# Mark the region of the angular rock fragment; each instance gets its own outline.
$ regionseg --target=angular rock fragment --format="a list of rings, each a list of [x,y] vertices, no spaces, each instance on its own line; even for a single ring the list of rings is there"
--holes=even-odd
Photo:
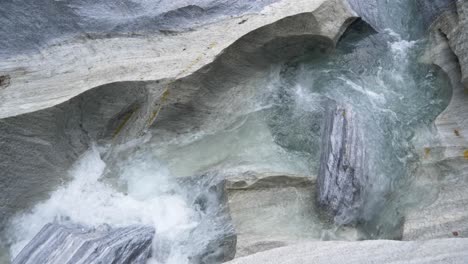
[[[35,264],[39,263],[48,264],[78,264],[107,263],[122,264],[126,263],[139,264],[145,264],[150,255],[152,242],[155,231],[153,227],[145,226],[132,226],[112,229],[108,228],[100,229],[91,229],[76,225],[65,225],[54,223],[49,223],[43,227],[39,233],[28,243],[13,261],[13,264]]]
[[[329,107],[325,121],[323,133],[320,166],[318,177],[318,203],[322,207],[333,217],[335,222],[339,224],[348,224],[356,221],[364,204],[363,191],[368,178],[366,166],[366,152],[363,140],[363,131],[355,112],[349,106],[339,105]]]

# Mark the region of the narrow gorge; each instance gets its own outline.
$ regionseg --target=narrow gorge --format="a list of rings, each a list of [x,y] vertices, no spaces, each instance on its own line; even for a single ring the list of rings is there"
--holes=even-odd
[[[28,264],[99,263],[175,264],[392,263],[468,263],[468,49],[468,0],[135,0],[69,1],[2,0],[0,7],[0,135],[0,263]]]

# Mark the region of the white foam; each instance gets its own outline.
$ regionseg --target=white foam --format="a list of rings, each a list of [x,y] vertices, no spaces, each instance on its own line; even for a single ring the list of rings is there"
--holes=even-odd
[[[106,165],[101,159],[97,147],[93,147],[82,156],[71,171],[73,179],[70,183],[61,187],[51,194],[51,198],[35,206],[31,212],[16,216],[12,221],[11,231],[14,243],[11,249],[12,256],[16,256],[28,241],[46,224],[61,219],[68,219],[74,222],[88,226],[98,226],[105,223],[114,226],[124,226],[132,224],[142,224],[155,226],[156,236],[167,240],[177,240],[179,236],[188,230],[193,229],[197,224],[193,219],[194,211],[186,203],[182,196],[170,192],[173,188],[167,169],[156,161],[148,157],[134,159],[124,170],[123,177],[128,185],[128,194],[121,193],[99,180],[106,169]],[[177,264],[183,264],[182,260],[187,259],[182,252],[170,252],[168,260],[164,263]]]

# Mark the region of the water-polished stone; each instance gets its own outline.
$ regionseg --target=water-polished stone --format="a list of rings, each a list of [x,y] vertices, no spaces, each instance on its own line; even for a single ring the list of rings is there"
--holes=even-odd
[[[49,223],[43,227],[41,231],[29,242],[13,261],[13,264],[78,264],[107,263],[122,264],[126,263],[139,264],[144,264],[150,256],[152,241],[155,231],[153,227],[145,226],[132,226],[112,229],[107,227],[92,229],[76,225],[65,225],[54,223]]]
[[[360,211],[364,203],[363,192],[368,178],[366,166],[366,153],[363,141],[363,135],[358,118],[354,112],[349,106],[339,105],[329,107],[325,120],[322,143],[320,166],[318,177],[318,199],[319,205],[323,207],[333,217],[335,222],[339,224],[348,224],[354,222],[359,217]]]

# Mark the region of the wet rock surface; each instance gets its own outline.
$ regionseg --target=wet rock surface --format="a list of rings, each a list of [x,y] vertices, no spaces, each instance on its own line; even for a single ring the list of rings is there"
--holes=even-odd
[[[468,239],[440,239],[438,240],[404,242],[379,240],[381,241],[341,242],[336,241],[330,242],[312,242],[289,246],[259,253],[234,260],[226,263],[233,264],[271,264],[275,263],[290,264],[304,264],[308,263],[327,264],[338,264],[347,263],[351,264],[374,263],[384,264],[397,263],[428,264],[464,264],[468,259],[468,252],[465,250],[468,245]]]
[[[198,208],[202,216],[197,227],[190,235],[195,239],[203,238],[203,243],[198,245],[194,251],[194,255],[190,257],[190,263],[199,264],[210,264],[226,262],[233,259],[236,254],[237,234],[231,218],[230,209],[228,202],[226,187],[226,181],[218,177],[214,174],[203,175],[181,178],[177,179],[182,189],[185,189],[184,193],[187,193],[187,199],[192,202],[195,208]],[[198,193],[193,192],[194,188],[203,190]]]
[[[466,1],[451,1],[457,4],[452,5],[450,10],[445,10],[430,27],[430,59],[432,63],[440,67],[449,77],[452,87],[452,98],[447,108],[435,120],[439,141],[434,144],[427,144],[423,154],[424,159],[421,179],[416,182],[416,188],[429,183],[435,188],[434,195],[424,201],[423,205],[407,212],[403,233],[403,240],[420,240],[438,238],[468,237],[468,197],[467,193],[468,165],[468,109],[468,96],[465,74],[467,66],[466,45],[465,39],[468,34],[466,27],[466,11],[467,5]]]
[[[359,118],[350,106],[332,104],[327,111],[323,131],[321,152],[320,167],[317,182],[317,195],[319,205],[329,213],[336,223],[341,224],[347,224],[357,221],[361,214],[360,211],[365,201],[365,189],[369,181],[367,173],[366,154],[366,147],[364,143],[364,131],[359,122]]]
[[[81,263],[85,264],[98,263],[119,263],[123,264],[128,263],[142,264],[146,263],[150,255],[152,242],[155,231],[152,227],[138,226],[119,228],[102,227],[102,229],[91,229],[77,225],[64,225],[55,223],[51,223],[43,227],[39,233],[25,247],[13,261],[13,264],[44,263],[50,264]]]

